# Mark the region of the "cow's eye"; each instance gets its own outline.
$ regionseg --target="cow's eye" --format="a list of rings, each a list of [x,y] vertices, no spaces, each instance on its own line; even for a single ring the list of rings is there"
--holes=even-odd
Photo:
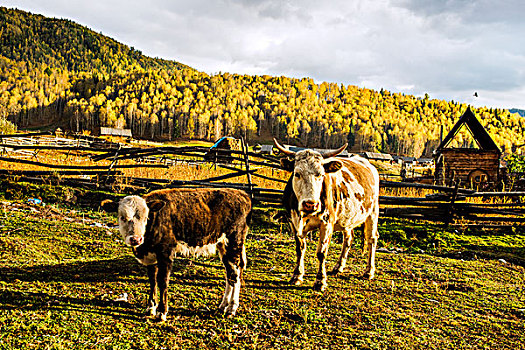
[[[120,216],[120,218],[122,221],[126,221],[126,217],[124,216]]]
[[[301,176],[300,175],[300,173],[295,172],[294,175],[298,180]]]

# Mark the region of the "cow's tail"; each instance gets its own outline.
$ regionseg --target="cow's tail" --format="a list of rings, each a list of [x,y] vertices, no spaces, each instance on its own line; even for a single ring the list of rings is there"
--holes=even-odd
[[[246,217],[246,224],[249,226],[251,222],[253,211],[253,207],[251,206],[249,211]],[[251,204],[253,204],[252,202]]]

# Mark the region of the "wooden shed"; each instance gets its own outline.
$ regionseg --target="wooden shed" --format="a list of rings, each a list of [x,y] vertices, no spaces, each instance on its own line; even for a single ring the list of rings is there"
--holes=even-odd
[[[231,163],[233,159],[232,154],[231,156],[230,150],[237,151],[242,151],[242,140],[233,138],[234,137],[225,136],[216,141],[214,145],[211,146],[208,152],[204,156],[206,160],[216,162],[227,163]]]
[[[500,164],[500,160],[502,153],[470,108],[469,106],[467,109],[433,153],[435,164],[434,180],[436,184],[452,186],[456,181],[460,181],[460,186],[478,189],[494,188],[498,185],[500,175],[499,170]],[[460,148],[448,147],[449,143],[455,138],[460,128],[465,125],[479,148]]]
[[[131,138],[132,134],[131,129],[114,128],[108,127],[100,127],[95,129],[94,130],[94,134],[100,136],[116,136],[120,137]]]

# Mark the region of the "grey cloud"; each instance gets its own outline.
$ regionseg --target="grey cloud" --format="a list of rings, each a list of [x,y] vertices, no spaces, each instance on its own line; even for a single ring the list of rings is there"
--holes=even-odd
[[[467,23],[515,22],[519,23],[523,22],[523,15],[525,12],[525,3],[521,0],[447,0],[443,1],[429,0],[392,0],[393,5],[405,8],[424,16],[437,16],[448,13],[455,13]]]

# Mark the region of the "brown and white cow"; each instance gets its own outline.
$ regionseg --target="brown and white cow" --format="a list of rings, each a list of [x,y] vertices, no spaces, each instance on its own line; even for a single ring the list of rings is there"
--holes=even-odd
[[[147,267],[150,287],[148,302],[148,315],[165,322],[168,309],[168,296],[167,292],[172,265],[176,254],[195,256],[213,254],[217,248],[226,270],[226,287],[219,309],[232,317],[238,308],[242,272],[246,265],[245,243],[251,212],[251,200],[245,192],[233,189],[165,189],[151,192],[143,197],[129,196],[122,199],[118,205],[119,229],[125,243],[131,247],[136,258]],[[160,302],[157,306],[157,287],[160,292]]]
[[[324,291],[327,285],[325,262],[329,245],[333,231],[343,231],[343,245],[341,253],[332,273],[343,272],[353,237],[353,229],[364,223],[364,237],[363,254],[368,251],[367,267],[364,276],[372,280],[375,273],[375,253],[378,237],[377,227],[379,211],[379,176],[377,170],[365,159],[358,156],[347,158],[333,158],[346,148],[346,144],[341,148],[322,155],[318,152],[308,149],[297,152],[287,150],[274,138],[275,147],[291,158],[283,158],[280,163],[284,169],[293,172],[285,188],[282,202],[290,215],[291,227],[295,235],[297,260],[291,283],[298,285],[304,280],[304,257],[306,249],[306,233],[319,228],[319,239],[317,249],[319,266],[314,289]]]

